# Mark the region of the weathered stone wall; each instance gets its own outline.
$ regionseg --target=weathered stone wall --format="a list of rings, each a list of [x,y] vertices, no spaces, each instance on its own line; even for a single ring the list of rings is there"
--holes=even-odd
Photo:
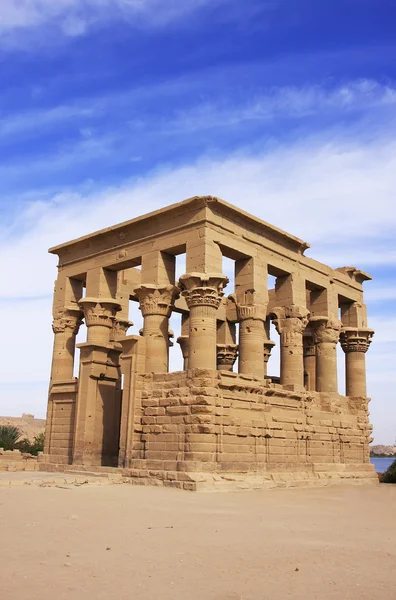
[[[143,482],[156,480],[187,489],[197,489],[233,481],[252,480],[256,488],[272,482],[318,482],[324,478],[342,478],[375,479],[374,471],[369,463],[368,440],[371,431],[367,415],[367,398],[349,398],[318,393],[299,393],[288,391],[269,382],[238,374],[201,370],[179,373],[142,375],[142,390],[141,445],[135,450],[129,473]]]

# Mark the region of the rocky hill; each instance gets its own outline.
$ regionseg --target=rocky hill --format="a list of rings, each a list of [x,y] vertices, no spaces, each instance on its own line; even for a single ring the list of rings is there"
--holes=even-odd
[[[377,455],[396,456],[396,446],[376,445],[374,445],[370,447],[370,452],[373,454]]]
[[[21,437],[26,438],[33,442],[35,436],[43,432],[45,427],[45,419],[38,419],[34,418],[34,415],[28,414],[23,414],[22,417],[0,417],[0,425],[9,425],[17,427],[21,432]]]

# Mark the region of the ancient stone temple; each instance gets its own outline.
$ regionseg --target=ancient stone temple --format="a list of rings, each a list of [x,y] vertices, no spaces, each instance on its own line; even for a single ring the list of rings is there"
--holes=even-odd
[[[354,267],[331,268],[303,255],[309,244],[215,197],[197,197],[50,249],[60,258],[53,305],[54,347],[49,396],[43,469],[115,470],[139,483],[161,483],[185,489],[259,488],[274,485],[320,484],[340,481],[373,482],[377,479],[369,461],[370,426],[366,390],[365,355],[374,332],[368,328],[361,284],[371,277]],[[179,371],[169,373],[170,317],[173,312],[181,318]],[[346,395],[339,395],[337,377],[337,346],[339,342],[345,354]],[[268,361],[275,343],[280,349],[280,378],[267,373]],[[136,331],[128,313],[131,300],[139,303],[144,327]],[[84,320],[87,340],[79,344],[78,379],[73,376],[77,332]],[[223,267],[223,256],[235,263],[234,289],[230,289]],[[176,257],[185,253],[185,273],[176,278]]]

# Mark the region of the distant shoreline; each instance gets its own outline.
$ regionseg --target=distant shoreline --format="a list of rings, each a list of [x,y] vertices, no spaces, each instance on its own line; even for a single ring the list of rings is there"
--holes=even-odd
[[[396,455],[392,454],[387,454],[381,453],[379,454],[370,452],[370,458],[394,458],[392,459],[396,460]]]

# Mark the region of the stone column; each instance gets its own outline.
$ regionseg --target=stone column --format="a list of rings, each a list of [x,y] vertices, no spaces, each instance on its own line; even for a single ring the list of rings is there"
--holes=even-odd
[[[73,455],[73,464],[114,466],[117,460],[120,418],[120,400],[119,387],[120,371],[118,361],[119,353],[110,340],[113,330],[116,313],[122,309],[119,302],[113,298],[87,297],[81,299],[79,304],[83,311],[87,328],[87,342],[79,345],[80,351],[80,364]]]
[[[306,384],[305,386],[307,390],[312,391],[316,391],[316,348],[313,336],[312,334],[303,336],[303,346],[304,368],[304,372],[307,378]]]
[[[264,368],[264,343],[266,340],[266,336],[264,324],[265,320],[265,312],[264,307],[257,305],[245,305],[237,304],[237,315],[240,323],[239,336],[239,373],[252,375],[263,380],[265,375]]]
[[[77,395],[77,380],[73,377],[76,335],[82,322],[82,313],[77,307],[67,308],[55,311],[53,323],[54,341],[51,374],[49,390],[46,422],[44,455],[41,460],[45,462],[56,462],[64,464],[70,463],[72,458],[72,435],[74,424],[76,399]],[[57,399],[61,397],[62,403],[58,406]],[[58,418],[61,411],[62,421]],[[60,427],[54,424],[61,422]]]
[[[294,385],[297,389],[302,390],[304,386],[303,342],[303,334],[308,322],[308,312],[305,307],[295,306],[275,308],[272,312],[275,326],[280,336],[281,373],[280,380],[282,385]]]
[[[134,290],[140,302],[140,309],[144,318],[143,335],[146,341],[146,372],[161,373],[168,371],[169,359],[169,319],[174,301],[178,297],[179,289],[172,285],[159,285],[145,284]]]
[[[326,317],[316,316],[311,318],[310,323],[313,329],[314,340],[316,347],[316,391],[321,392],[334,393],[338,393],[337,368],[337,344],[340,336],[341,322],[334,318]]]
[[[237,358],[238,350],[238,346],[235,344],[217,344],[217,370],[224,371],[233,371],[233,366]]]
[[[272,350],[275,345],[275,341],[274,343],[273,341],[268,339],[268,340],[264,342],[264,376],[267,376],[267,372],[268,364],[271,354]]]
[[[138,370],[138,349],[139,345],[143,340],[137,336],[124,336],[119,342],[122,348],[121,361],[121,369],[124,379],[122,397],[122,405],[120,431],[118,465],[121,468],[127,468],[132,458],[134,444],[138,441],[140,437],[139,433],[135,431],[135,421],[139,416],[136,412],[137,406],[136,389],[136,378]]]
[[[82,321],[82,312],[75,308],[65,308],[57,313],[53,321],[54,342],[51,375],[51,382],[69,380],[73,378],[75,347],[75,340]]]
[[[217,337],[217,323],[216,314],[224,294],[223,289],[228,282],[228,278],[221,274],[190,273],[181,276],[179,284],[190,312],[189,325],[189,342],[188,369],[194,369],[198,368],[216,370],[217,362],[217,351],[216,347]]]
[[[345,353],[345,366],[346,388],[346,395],[354,397],[366,397],[367,393],[366,386],[366,375],[365,354],[370,346],[374,331],[370,329],[347,328],[343,328],[340,335],[340,339],[341,345]]]

